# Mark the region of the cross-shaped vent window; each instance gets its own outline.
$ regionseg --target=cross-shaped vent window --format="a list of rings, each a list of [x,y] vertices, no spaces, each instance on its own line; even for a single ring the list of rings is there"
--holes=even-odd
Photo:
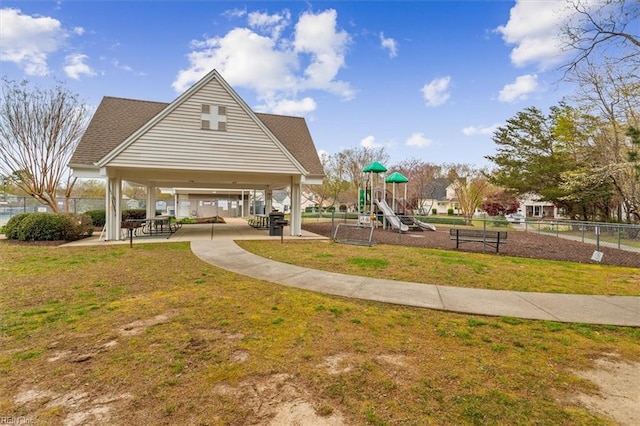
[[[227,106],[219,106],[206,104],[202,104],[201,109],[201,128],[207,130],[227,131]]]

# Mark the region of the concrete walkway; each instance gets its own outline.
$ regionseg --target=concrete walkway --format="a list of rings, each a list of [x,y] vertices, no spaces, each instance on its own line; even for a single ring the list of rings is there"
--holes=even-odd
[[[506,316],[531,319],[640,327],[640,297],[571,295],[474,289],[421,284],[380,279],[374,279],[315,270],[274,261],[252,254],[242,249],[231,240],[206,241],[198,240],[190,242],[195,255],[205,261],[224,269],[255,278],[293,287],[346,297],[455,312],[495,316]]]
[[[136,238],[133,243],[189,241],[194,254],[202,260],[229,271],[282,285],[346,297],[462,313],[554,321],[640,327],[640,297],[622,296],[596,296],[505,291],[474,289],[377,279],[327,272],[281,263],[251,254],[238,246],[234,241],[245,239],[271,239],[280,240],[280,237],[269,237],[267,231],[252,229],[244,219],[228,219],[226,224],[185,226],[170,238]],[[327,239],[304,231],[300,237],[283,237],[287,239]],[[100,244],[95,237],[92,242],[85,240],[69,245]],[[128,241],[105,243],[108,244],[128,244]]]

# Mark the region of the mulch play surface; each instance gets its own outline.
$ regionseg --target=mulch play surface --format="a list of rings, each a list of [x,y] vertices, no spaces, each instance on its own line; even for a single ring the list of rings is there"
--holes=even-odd
[[[589,244],[551,236],[516,230],[508,230],[508,241],[500,246],[498,255],[492,247],[484,247],[482,243],[467,243],[461,244],[459,251],[486,253],[501,256],[510,256],[586,263],[597,264],[591,258],[595,249],[595,244]],[[401,234],[395,231],[378,228],[374,230],[373,239],[376,244],[389,244],[449,250],[455,250],[456,241],[449,238],[449,227],[436,225],[437,231],[412,231]],[[621,250],[601,246],[600,250],[604,255],[600,264],[634,267],[640,268],[640,253]],[[309,223],[302,224],[302,229],[324,236],[331,237],[331,223],[327,222]]]

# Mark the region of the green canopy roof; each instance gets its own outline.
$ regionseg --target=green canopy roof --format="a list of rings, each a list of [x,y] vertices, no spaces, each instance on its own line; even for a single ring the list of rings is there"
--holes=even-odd
[[[406,183],[409,181],[408,180],[405,176],[398,172],[394,172],[389,176],[385,179],[385,182],[390,183]]]
[[[378,162],[374,161],[363,169],[363,172],[368,173],[368,172],[379,173],[386,172],[387,168]]]

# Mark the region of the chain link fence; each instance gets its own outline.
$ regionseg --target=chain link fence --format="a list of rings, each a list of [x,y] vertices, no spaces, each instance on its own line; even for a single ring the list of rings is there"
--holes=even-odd
[[[34,213],[36,212],[49,213],[53,212],[50,207],[40,203],[34,197],[22,197],[8,196],[0,200],[0,226],[4,226],[11,217],[21,213]],[[57,199],[58,212],[63,213],[72,213],[79,214],[93,210],[105,210],[105,200],[103,196],[102,198],[68,198],[70,199],[61,198]],[[142,209],[146,207],[146,200],[130,199],[125,199],[122,204],[123,210],[132,209]],[[168,200],[158,200],[156,204],[159,210],[166,210],[173,207],[174,199]]]
[[[534,221],[526,220],[525,223],[513,225],[523,227],[525,231],[549,235],[590,244],[595,245],[597,250],[600,247],[609,247],[623,250],[636,251],[640,254],[640,225],[613,223],[590,222],[578,221],[556,220],[546,220]]]

